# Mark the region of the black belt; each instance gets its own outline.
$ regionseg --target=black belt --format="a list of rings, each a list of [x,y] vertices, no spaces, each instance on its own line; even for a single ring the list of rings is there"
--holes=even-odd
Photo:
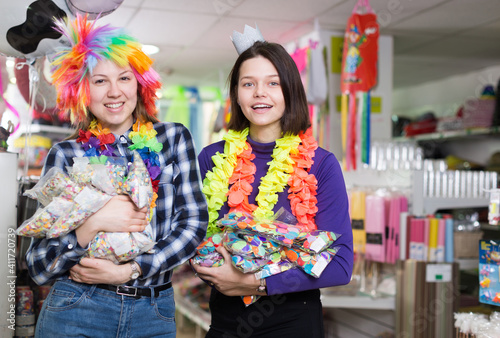
[[[140,287],[142,288],[136,287],[123,285],[115,286],[117,285],[101,284],[97,284],[95,287],[108,290],[113,291],[118,295],[122,295],[129,296],[137,298],[144,297],[151,297],[151,289],[146,287]],[[155,297],[158,297],[160,291],[168,289],[172,287],[172,283],[170,282],[153,288]]]

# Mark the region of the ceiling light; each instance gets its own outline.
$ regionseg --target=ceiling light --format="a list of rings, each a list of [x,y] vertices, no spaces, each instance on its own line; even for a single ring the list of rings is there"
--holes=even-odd
[[[150,55],[151,55],[155,54],[159,52],[159,47],[158,47],[154,45],[143,45],[142,47],[142,51],[147,54]]]

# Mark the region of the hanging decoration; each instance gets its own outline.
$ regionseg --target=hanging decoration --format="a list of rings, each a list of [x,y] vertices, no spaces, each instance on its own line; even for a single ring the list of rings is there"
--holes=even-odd
[[[376,83],[377,73],[377,61],[379,29],[376,16],[368,0],[358,0],[347,23],[344,39],[341,78],[341,129],[343,156],[343,166],[345,170],[356,170],[357,150],[357,116],[356,93],[361,92],[360,108],[361,113],[361,159],[363,163],[369,163],[370,133],[370,91]]]

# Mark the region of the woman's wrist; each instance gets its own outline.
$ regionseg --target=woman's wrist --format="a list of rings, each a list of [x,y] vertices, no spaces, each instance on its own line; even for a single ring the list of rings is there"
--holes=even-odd
[[[255,287],[255,291],[257,292],[257,295],[267,295],[267,283],[265,278],[260,278],[255,277],[257,284]]]

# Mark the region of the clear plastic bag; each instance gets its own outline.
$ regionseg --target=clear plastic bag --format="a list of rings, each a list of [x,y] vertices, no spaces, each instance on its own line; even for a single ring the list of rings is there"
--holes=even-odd
[[[290,247],[295,239],[299,236],[302,231],[300,227],[277,221],[267,220],[259,220],[246,213],[235,211],[227,214],[225,217],[218,221],[219,226],[225,228],[230,228],[238,230],[244,230],[254,232],[266,237],[267,238],[282,245]]]
[[[99,232],[91,242],[85,256],[89,257],[110,259],[110,260],[117,264],[129,261],[141,254],[150,251],[156,243],[152,240],[152,230],[149,224],[144,232]]]
[[[72,200],[74,196],[78,194],[83,188],[83,187],[70,179],[68,175],[59,168],[53,167],[44,175],[34,187],[24,192],[23,195],[36,200],[40,202],[43,206],[47,206],[56,196],[68,200]]]

